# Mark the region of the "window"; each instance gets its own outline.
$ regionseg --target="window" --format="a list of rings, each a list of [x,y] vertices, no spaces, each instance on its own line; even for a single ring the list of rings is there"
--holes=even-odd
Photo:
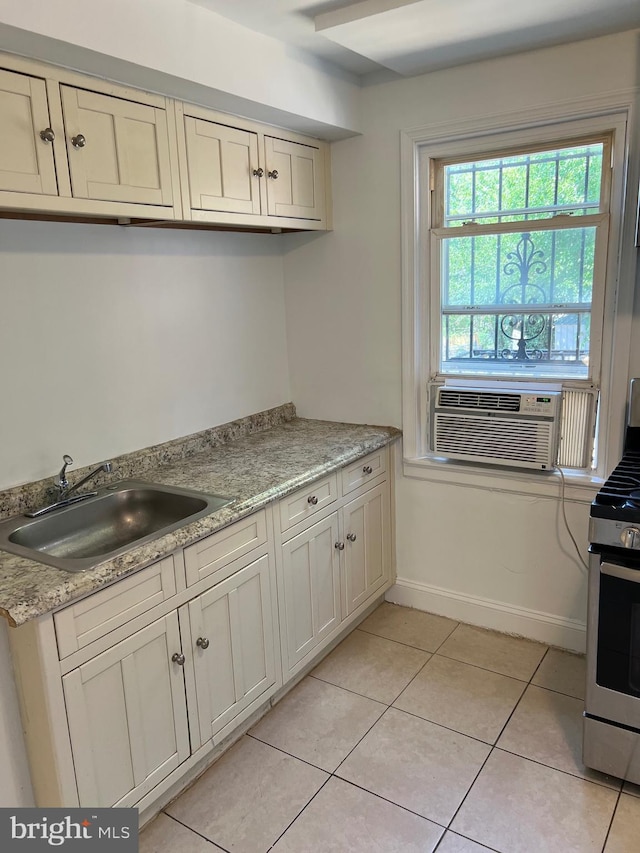
[[[559,146],[502,152],[490,158],[436,161],[432,216],[438,302],[433,333],[439,344],[438,373],[445,376],[517,377],[592,381],[599,365],[597,320],[592,325],[592,307],[602,302],[607,241],[610,138],[573,141]]]
[[[623,429],[635,257],[632,242],[620,238],[633,230],[631,205],[624,215],[628,104],[621,95],[618,106],[593,99],[593,114],[566,120],[558,107],[437,126],[437,137],[426,128],[402,133],[403,241],[403,428],[406,473],[448,481],[431,447],[433,384],[464,382],[497,386],[508,381],[538,386],[553,383],[562,387],[563,407],[559,464],[573,469],[585,484],[602,475],[619,459]],[[486,468],[474,472],[464,465],[457,477],[488,476]]]

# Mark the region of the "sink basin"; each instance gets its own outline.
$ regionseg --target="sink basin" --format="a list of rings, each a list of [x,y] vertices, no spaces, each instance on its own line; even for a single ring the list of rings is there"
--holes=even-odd
[[[21,517],[0,523],[0,549],[70,571],[83,571],[114,557],[132,547],[152,540],[211,513],[231,502],[231,498],[139,481],[130,480],[102,489],[97,496],[28,521]]]

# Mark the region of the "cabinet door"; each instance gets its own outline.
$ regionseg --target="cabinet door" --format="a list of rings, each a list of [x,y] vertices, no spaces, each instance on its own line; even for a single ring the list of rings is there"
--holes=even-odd
[[[323,152],[318,148],[308,145],[283,140],[265,135],[267,203],[268,215],[318,220],[323,219],[325,214],[325,197]]]
[[[40,79],[2,70],[0,76],[0,190],[5,191],[58,195],[52,143],[42,140],[39,133],[49,127],[50,122],[45,82]]]
[[[340,567],[339,552],[336,548],[339,535],[337,513],[325,519],[282,545],[282,566],[284,597],[284,626],[287,662],[289,671],[316,646],[320,641],[337,627],[341,620],[340,593]]]
[[[272,595],[269,557],[265,555],[189,603],[189,614],[199,723],[202,743],[216,735],[223,727],[263,694],[276,680],[274,627],[272,616]]]
[[[253,173],[258,167],[258,149],[257,134],[185,115],[184,120],[186,155],[191,209],[260,214],[260,178]]]
[[[61,92],[73,197],[109,201],[171,206],[172,196],[167,119],[165,110],[141,103],[62,85]]]
[[[173,654],[181,650],[177,614],[173,613],[155,622],[63,677],[63,684],[80,805],[105,807],[133,805],[190,755],[183,669],[171,660]]]
[[[345,615],[351,614],[388,580],[390,573],[391,554],[390,549],[389,487],[386,482],[347,504],[343,509],[345,542],[344,557],[344,579]]]

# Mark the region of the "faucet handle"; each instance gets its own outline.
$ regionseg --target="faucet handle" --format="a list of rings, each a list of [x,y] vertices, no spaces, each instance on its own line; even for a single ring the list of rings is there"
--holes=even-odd
[[[60,472],[56,481],[56,485],[62,490],[68,486],[68,482],[66,478],[66,470],[69,465],[73,464],[73,460],[71,456],[67,454],[63,454],[63,466]]]

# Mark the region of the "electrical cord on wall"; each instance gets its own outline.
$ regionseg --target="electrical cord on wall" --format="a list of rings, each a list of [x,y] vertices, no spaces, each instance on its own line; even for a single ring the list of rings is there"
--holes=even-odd
[[[574,546],[577,556],[587,572],[589,571],[588,565],[582,556],[576,539],[570,528],[566,514],[565,499],[565,492],[566,482],[564,473],[559,466],[554,466],[554,470],[559,473],[561,480],[561,505],[562,515],[566,529]]]

